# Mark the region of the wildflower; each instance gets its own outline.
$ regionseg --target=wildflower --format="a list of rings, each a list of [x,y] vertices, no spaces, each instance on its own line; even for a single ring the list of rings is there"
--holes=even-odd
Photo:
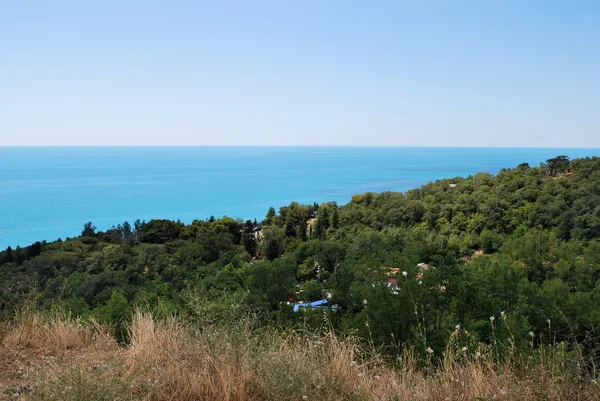
[[[368,302],[365,298],[363,301],[364,306],[365,304],[366,306]]]
[[[417,275],[417,279],[421,280],[423,277],[423,273],[421,272],[420,271]]]
[[[488,319],[493,323],[495,320],[495,316],[493,315]]]
[[[458,325],[455,326],[456,331],[460,330],[461,327],[459,323]]]
[[[426,351],[430,356],[434,353],[434,352],[429,346]]]
[[[404,271],[403,270],[402,275],[405,279],[406,278],[408,277],[408,272]]]
[[[440,288],[440,292],[443,293],[447,292],[446,291],[446,286],[441,286]]]
[[[462,352],[467,352],[468,348],[465,346],[461,348]]]
[[[534,337],[534,332],[532,331],[529,332],[530,337]]]
[[[418,284],[421,285],[422,283],[422,281],[419,281]]]

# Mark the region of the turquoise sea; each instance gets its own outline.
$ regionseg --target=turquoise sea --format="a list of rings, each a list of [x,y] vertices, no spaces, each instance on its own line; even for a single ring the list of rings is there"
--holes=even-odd
[[[262,220],[270,206],[277,208],[295,201],[305,203],[336,201],[340,204],[347,203],[353,194],[371,191],[404,191],[436,179],[470,175],[482,171],[491,173],[526,162],[533,166],[549,158],[564,154],[572,158],[600,155],[600,149],[484,148],[401,148],[313,147],[0,147],[0,250],[9,246],[25,246],[40,240],[50,241],[80,234],[83,223],[91,221],[102,230],[126,221],[158,218],[179,219],[187,223],[197,219],[207,219],[210,215]]]

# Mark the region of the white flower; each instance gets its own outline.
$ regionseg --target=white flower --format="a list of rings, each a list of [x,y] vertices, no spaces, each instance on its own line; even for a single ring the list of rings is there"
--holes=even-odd
[[[441,286],[440,288],[440,292],[443,293],[447,292],[446,291],[446,286]]]
[[[408,277],[408,272],[404,271],[403,270],[402,275],[405,279],[406,278]]]
[[[422,283],[422,281],[418,281],[418,284],[421,285]]]
[[[495,320],[495,316],[493,315],[488,319],[493,323]]]
[[[462,352],[467,352],[468,348],[465,346],[466,347],[462,347]]]
[[[455,328],[457,331],[460,330],[461,327],[459,323],[458,325],[455,326]]]
[[[531,337],[534,337],[534,332],[532,331],[530,331],[529,334]]]
[[[364,299],[363,302],[364,305],[367,305],[368,302],[367,299]]]
[[[429,355],[432,355],[434,352],[429,346],[426,351]]]

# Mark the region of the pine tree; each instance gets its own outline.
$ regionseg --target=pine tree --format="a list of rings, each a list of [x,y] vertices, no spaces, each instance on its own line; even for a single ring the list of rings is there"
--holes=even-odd
[[[331,227],[336,230],[339,228],[339,214],[338,209],[339,208],[335,207],[332,214],[331,219]]]

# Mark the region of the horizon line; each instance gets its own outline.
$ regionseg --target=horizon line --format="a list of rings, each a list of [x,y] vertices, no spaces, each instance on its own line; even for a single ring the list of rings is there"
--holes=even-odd
[[[521,146],[496,146],[474,145],[453,145],[449,146],[439,145],[265,145],[261,144],[253,145],[244,144],[240,145],[188,144],[94,144],[87,145],[77,144],[53,145],[55,144],[35,145],[12,144],[6,145],[0,144],[0,148],[185,148],[254,148],[428,148],[463,149],[467,148],[474,149],[490,148],[503,149],[589,149],[591,150],[600,149],[600,147],[590,146],[535,146],[531,145]]]

